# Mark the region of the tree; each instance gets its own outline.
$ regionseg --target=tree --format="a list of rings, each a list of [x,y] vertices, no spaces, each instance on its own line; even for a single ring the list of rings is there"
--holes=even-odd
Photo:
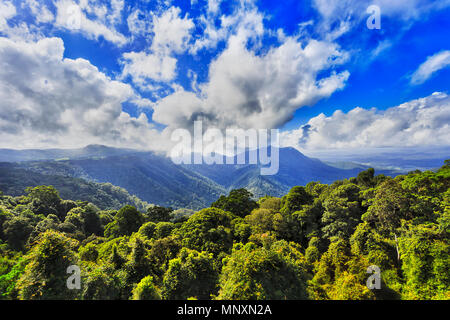
[[[144,224],[139,228],[138,233],[142,236],[148,239],[149,239],[153,238],[156,228],[156,223],[152,222],[148,222]]]
[[[234,217],[229,213],[217,208],[207,208],[197,212],[188,219],[181,227],[178,232],[181,237],[183,246],[200,251],[207,251],[218,255],[221,252],[227,252],[232,248],[233,234],[231,223]]]
[[[152,273],[158,276],[158,279],[163,276],[164,273],[167,269],[170,260],[174,259],[178,254],[182,247],[181,242],[178,236],[170,236],[165,238],[164,238],[153,241],[151,247],[149,255],[151,262],[152,269]]]
[[[143,218],[141,214],[135,207],[127,205],[120,209],[117,213],[115,217],[113,222],[109,223],[106,227],[105,232],[105,237],[116,237],[124,235],[130,235],[134,232],[138,231],[143,222]]]
[[[153,282],[153,278],[151,276],[147,276],[142,279],[133,290],[132,293],[132,299],[135,300],[161,300],[161,296],[158,289],[154,284]]]
[[[309,242],[308,246],[305,252],[305,257],[306,261],[310,264],[314,264],[315,262],[319,261],[320,258],[319,243],[320,240],[316,237],[312,237]]]
[[[175,228],[175,224],[174,224],[170,222],[159,222],[156,226],[154,232],[154,237],[157,239],[164,238],[170,235],[171,233]]]
[[[171,214],[174,210],[171,208],[167,208],[159,206],[152,206],[154,207],[149,207],[147,210],[147,218],[151,221],[156,223],[159,222],[167,222],[171,220]]]
[[[3,224],[3,231],[4,237],[9,245],[10,245],[12,249],[17,250],[23,250],[26,243],[34,228],[31,223],[30,219],[20,216],[16,216],[8,220]]]
[[[405,278],[405,282],[404,290],[406,299],[448,299],[448,295],[450,288],[450,276],[448,271],[450,267],[449,253],[450,249],[448,234],[442,234],[437,225],[430,224],[415,226],[409,225],[408,230],[405,235],[399,239],[399,245],[402,263],[402,270]]]
[[[162,288],[162,297],[165,299],[176,299],[181,300],[191,297],[195,297],[199,299],[209,299],[211,295],[217,293],[218,273],[214,266],[214,259],[212,254],[183,248],[180,253],[178,258],[171,260],[167,271],[164,277]]]
[[[66,212],[64,212],[64,206],[62,206],[62,200],[59,195],[58,191],[52,186],[39,186],[32,188],[30,187],[25,190],[28,194],[27,196],[31,203],[30,206],[32,211],[36,214],[44,214],[42,215],[54,214],[58,216],[63,219]]]
[[[359,224],[352,235],[349,240],[352,249],[352,253],[365,256],[370,264],[379,266],[383,270],[393,269],[398,267],[398,259],[395,244],[392,240],[387,239],[382,236],[373,228],[371,228],[369,224],[364,222]]]
[[[110,264],[112,268],[117,269],[115,270],[121,269],[126,262],[126,259],[119,253],[118,248],[116,244],[114,244],[112,248],[112,251],[108,259],[108,264]]]
[[[79,251],[79,256],[82,261],[87,261],[96,262],[96,261],[98,257],[98,252],[97,247],[96,245],[92,243],[88,243],[86,246],[82,247],[79,248],[78,253]]]
[[[258,208],[258,209],[253,210],[251,214],[245,217],[245,221],[252,227],[253,233],[264,233],[270,231],[274,231],[273,222],[274,215],[274,211],[269,209]]]
[[[301,186],[295,186],[290,190],[288,194],[283,197],[281,201],[281,207],[282,205],[281,212],[284,213],[292,213],[296,211],[301,210],[303,205],[309,204],[312,200],[312,196],[306,192],[305,187]]]
[[[99,235],[97,236],[103,235],[103,227],[99,216],[96,209],[93,205],[89,204],[82,207],[76,207],[72,209],[68,212],[66,217],[66,221],[75,225],[78,226],[85,236],[88,236],[92,234]]]
[[[240,217],[244,217],[252,212],[252,210],[258,207],[257,201],[252,200],[253,194],[245,189],[236,189],[229,192],[229,196],[222,196],[215,202],[210,206],[215,208],[219,208],[225,211],[231,212],[233,214]]]
[[[20,258],[17,262],[11,269],[8,273],[0,275],[0,299],[18,299],[17,281],[22,275],[24,271],[26,263],[24,259]]]
[[[310,282],[308,288],[310,298],[319,300],[340,299],[356,300],[357,299],[375,299],[374,294],[369,290],[365,284],[367,278],[366,269],[368,265],[366,261],[360,256],[352,255],[348,242],[344,239],[334,238],[326,252],[321,257],[316,268],[316,272],[313,278]]]
[[[4,229],[3,231],[4,227],[3,226],[4,222],[10,219],[15,216],[10,212],[10,211],[5,208],[1,206],[0,207],[0,240],[5,240]],[[1,205],[1,201],[0,203]]]
[[[321,221],[323,225],[322,230],[323,235],[325,238],[338,237],[348,239],[353,232],[355,228],[360,221],[362,212],[359,194],[360,189],[357,185],[350,183],[348,184],[343,184],[332,191],[324,201],[323,204],[325,211],[322,217]]]
[[[383,234],[388,235],[395,233],[395,230],[400,227],[402,219],[408,218],[409,214],[408,210],[409,206],[408,198],[402,188],[396,179],[391,179],[383,182],[377,187],[375,197],[367,212],[362,218],[365,221],[377,227]]]
[[[66,283],[68,277],[67,268],[71,265],[78,265],[78,260],[73,250],[77,242],[64,236],[61,233],[53,231],[45,231],[41,236],[36,244],[27,255],[26,259],[28,263],[23,274],[18,282],[19,294],[22,299],[74,299],[78,294],[77,290],[71,290],[67,288]]]
[[[151,267],[151,261],[149,256],[149,252],[141,238],[135,236],[132,246],[132,251],[130,255],[129,259],[125,266],[127,273],[127,282],[130,284],[139,282],[141,279],[150,274]]]
[[[294,239],[298,242],[303,246],[306,247],[310,238],[314,236],[318,236],[320,234],[320,230],[321,220],[323,208],[321,203],[317,199],[312,203],[314,204],[304,205],[301,210],[294,212],[292,215],[293,225],[292,230],[299,230],[295,236],[293,235],[292,239]]]
[[[278,213],[281,208],[281,199],[276,197],[265,197],[260,199],[260,205],[259,205],[261,209],[268,209]]]
[[[358,184],[358,185],[369,188],[374,187],[376,184],[374,177],[375,170],[373,169],[375,168],[370,168],[366,170],[359,173],[356,179]]]
[[[363,283],[358,279],[357,275],[344,271],[337,279],[332,289],[329,293],[330,298],[333,300],[374,300],[374,293]]]
[[[306,286],[307,277],[304,258],[300,252],[298,247],[293,246],[284,241],[274,243],[270,249],[258,247],[254,243],[249,243],[244,246],[237,246],[233,251],[230,257],[226,261],[220,277],[220,288],[218,299],[247,300],[261,300],[272,299],[276,300],[287,299],[307,299]]]
[[[104,267],[100,267],[89,271],[83,279],[82,284],[83,287],[81,297],[84,300],[116,300],[122,298],[122,291],[125,286],[117,274],[111,274],[110,270]]]

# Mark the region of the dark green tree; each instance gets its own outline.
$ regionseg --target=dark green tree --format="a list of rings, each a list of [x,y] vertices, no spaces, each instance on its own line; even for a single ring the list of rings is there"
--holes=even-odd
[[[193,214],[182,226],[179,230],[183,246],[200,251],[206,251],[217,254],[221,252],[227,252],[231,249],[233,240],[233,232],[231,223],[234,217],[229,213],[217,208],[207,208]]]
[[[105,232],[105,237],[116,237],[124,235],[130,235],[134,232],[138,231],[143,222],[143,218],[142,215],[135,207],[127,205],[120,209],[117,213],[115,217],[113,222],[109,223],[106,227]]]
[[[270,249],[258,247],[254,243],[249,243],[244,246],[237,246],[233,251],[223,268],[220,278],[220,288],[218,299],[247,300],[261,300],[272,299],[276,300],[295,299],[307,299],[306,286],[307,277],[304,258],[300,252],[298,247],[292,246],[285,242],[274,243]]]
[[[41,235],[40,238],[36,244],[27,255],[26,259],[28,263],[23,274],[18,282],[19,294],[22,299],[73,299],[78,296],[78,290],[72,290],[68,288],[66,284],[69,276],[66,269],[71,265],[77,265],[78,261],[74,249],[77,244],[77,242],[64,236],[60,233],[53,231],[47,231]]]
[[[147,209],[147,218],[148,220],[156,223],[159,222],[167,222],[171,220],[171,214],[173,211],[173,209],[159,206],[154,206]]]
[[[358,185],[369,188],[375,187],[376,183],[375,178],[374,180],[375,174],[374,176],[375,172],[374,168],[370,168],[366,170],[359,173],[356,179],[358,184]]]
[[[155,285],[151,276],[147,276],[142,279],[133,290],[132,292],[132,296],[133,300],[161,300],[161,296],[159,290]]]
[[[217,293],[218,273],[214,266],[214,259],[212,255],[205,252],[198,252],[194,250],[183,248],[180,253],[178,258],[171,260],[167,271],[164,277],[162,288],[162,295],[164,299],[186,299],[190,297],[195,297],[198,299],[210,299],[211,295]]]
[[[288,194],[283,197],[281,201],[281,213],[292,213],[296,211],[301,210],[303,205],[310,204],[312,201],[312,196],[306,191],[305,187],[301,186],[296,186],[290,189]]]
[[[3,223],[3,235],[5,239],[12,249],[17,250],[23,250],[25,245],[27,241],[34,229],[32,223],[29,218],[21,216],[16,216],[10,219]]]
[[[244,217],[249,214],[250,214],[252,210],[258,207],[257,202],[252,199],[253,195],[245,189],[237,189],[230,191],[228,196],[222,196],[215,202],[210,206],[212,207],[219,208],[225,211],[230,212],[235,215],[240,217]]]
[[[54,214],[58,216],[63,219],[66,212],[64,212],[65,207],[62,204],[62,200],[59,195],[58,191],[52,186],[39,186],[32,188],[33,187],[26,188],[27,196],[30,201],[31,201],[30,206],[31,210],[36,214],[44,214],[42,215]]]

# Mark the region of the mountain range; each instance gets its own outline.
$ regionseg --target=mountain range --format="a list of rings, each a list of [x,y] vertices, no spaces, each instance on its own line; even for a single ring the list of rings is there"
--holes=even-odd
[[[271,176],[260,175],[260,165],[209,165],[205,164],[179,165],[173,163],[170,158],[151,152],[115,148],[99,145],[90,145],[80,149],[16,150],[0,149],[0,161],[5,162],[0,171],[0,189],[6,194],[17,195],[21,192],[19,188],[43,184],[49,184],[62,178],[69,179],[77,179],[74,184],[81,182],[101,184],[108,183],[125,189],[130,195],[134,195],[148,203],[176,208],[183,208],[197,209],[208,206],[222,194],[227,194],[231,189],[245,188],[253,193],[255,197],[267,195],[280,196],[288,192],[290,188],[296,185],[305,185],[311,181],[319,181],[323,183],[330,183],[339,179],[349,178],[368,168],[364,165],[344,164],[335,166],[325,163],[318,159],[310,158],[293,148],[280,148],[279,153],[279,172]],[[14,181],[15,187],[11,188],[12,175],[18,172],[29,174],[25,182]],[[377,170],[377,174],[395,175],[396,171],[384,170]]]

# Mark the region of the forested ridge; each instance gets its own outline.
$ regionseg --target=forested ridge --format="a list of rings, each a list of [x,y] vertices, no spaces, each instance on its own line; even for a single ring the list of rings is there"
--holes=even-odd
[[[84,201],[62,200],[58,191],[52,185],[27,188],[25,196],[0,195],[0,299],[296,299],[450,299],[450,267],[449,242],[450,220],[450,160],[435,171],[416,171],[393,178],[382,175],[375,176],[373,168],[363,171],[356,177],[327,184],[312,181],[305,186],[295,186],[282,198],[267,196],[255,200],[246,189],[232,190],[228,196],[222,196],[207,208],[197,211],[150,206],[145,212],[127,204],[118,210],[102,210],[94,204]],[[81,270],[81,289],[71,289],[66,286],[69,265],[78,265]],[[368,267],[374,265],[381,270],[381,289],[369,289],[366,285]]]

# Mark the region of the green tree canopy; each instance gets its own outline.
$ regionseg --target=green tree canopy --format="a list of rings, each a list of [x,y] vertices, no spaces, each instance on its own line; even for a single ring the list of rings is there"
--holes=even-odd
[[[21,298],[26,299],[74,299],[78,294],[77,290],[72,290],[68,289],[66,283],[69,276],[66,269],[71,265],[78,265],[78,260],[74,250],[77,242],[55,231],[47,231],[40,236],[38,241],[28,254],[26,258],[27,262],[24,272],[18,282],[19,293]]]
[[[250,214],[252,210],[258,207],[257,202],[252,199],[253,194],[245,189],[236,189],[229,192],[229,196],[222,196],[215,202],[210,206],[212,207],[219,208],[225,211],[231,212],[233,214],[240,217],[244,217],[249,214]]]
[[[307,299],[306,286],[307,277],[304,265],[304,259],[298,248],[292,246],[285,242],[280,242],[275,244],[269,249],[258,247],[252,243],[236,247],[224,266],[220,279],[220,288],[218,299],[255,300],[273,299],[277,300],[292,299]]]

